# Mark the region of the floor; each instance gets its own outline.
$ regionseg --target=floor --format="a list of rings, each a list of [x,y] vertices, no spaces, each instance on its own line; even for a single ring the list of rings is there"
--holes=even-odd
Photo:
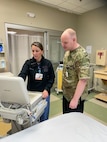
[[[95,94],[96,96],[96,92],[90,92],[87,98],[87,102],[86,100],[84,108],[84,113],[89,116],[104,124],[105,125],[107,125],[107,103],[105,103],[95,99],[94,96]],[[49,119],[51,119],[51,118],[59,115],[62,114],[62,93],[57,94],[56,92],[52,92],[51,96],[50,111]],[[5,136],[7,131],[9,131],[11,127],[12,126],[8,123],[4,123],[2,119],[0,119],[0,136]]]
[[[9,123],[4,123],[2,119],[0,117],[0,138],[2,135],[2,137],[6,136],[7,132],[11,129],[11,124]]]
[[[88,94],[87,101],[85,101],[84,109],[84,113],[89,116],[104,124],[105,125],[107,125],[107,103],[101,101],[94,98],[95,95],[99,93],[95,91],[92,91]],[[54,117],[61,114],[62,112],[62,93],[57,94],[56,92],[53,92],[51,96],[51,100],[50,111],[50,118]]]
[[[53,92],[50,97],[50,103],[51,101],[50,106],[50,113],[49,118],[55,117],[56,116],[62,114],[62,93],[57,94],[56,92]]]

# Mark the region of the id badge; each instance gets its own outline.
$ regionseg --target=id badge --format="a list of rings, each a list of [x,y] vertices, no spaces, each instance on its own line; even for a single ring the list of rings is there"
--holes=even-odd
[[[42,80],[43,76],[44,75],[40,73],[36,73],[35,76],[35,80]]]
[[[68,72],[66,70],[66,77],[68,77]]]

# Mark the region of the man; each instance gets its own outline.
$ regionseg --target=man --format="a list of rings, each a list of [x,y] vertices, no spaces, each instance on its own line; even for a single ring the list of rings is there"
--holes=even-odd
[[[61,36],[61,42],[62,46],[66,52],[65,53],[63,60],[63,81],[62,85],[63,89],[63,113],[75,112],[79,112],[83,113],[84,106],[84,102],[85,98],[88,93],[87,92],[87,82],[89,78],[89,58],[87,53],[83,47],[77,42],[77,38],[76,33],[74,30],[69,28],[64,31]]]

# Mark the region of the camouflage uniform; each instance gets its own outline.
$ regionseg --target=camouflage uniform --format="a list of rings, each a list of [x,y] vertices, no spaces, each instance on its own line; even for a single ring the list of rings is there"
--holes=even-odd
[[[79,47],[72,51],[66,51],[65,56],[64,54],[63,65],[63,93],[64,97],[69,101],[71,100],[75,92],[77,84],[80,79],[89,79],[89,58],[87,53],[83,47],[79,46]],[[87,92],[87,87],[86,87],[81,97],[81,98],[83,101],[88,93]]]

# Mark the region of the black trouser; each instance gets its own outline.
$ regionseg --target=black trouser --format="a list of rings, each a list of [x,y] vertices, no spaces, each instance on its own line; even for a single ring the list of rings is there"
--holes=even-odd
[[[79,112],[83,113],[84,109],[84,101],[81,101],[81,98],[78,105],[76,109],[73,109],[69,108],[69,103],[71,103],[67,101],[63,95],[63,115],[64,113],[75,112]]]

